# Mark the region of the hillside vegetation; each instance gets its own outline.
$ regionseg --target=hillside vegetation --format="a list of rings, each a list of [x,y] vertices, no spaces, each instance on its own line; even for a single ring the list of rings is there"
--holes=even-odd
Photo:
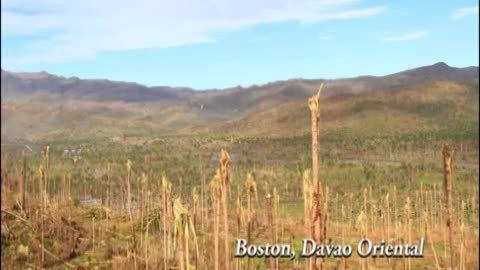
[[[305,133],[305,126],[301,116],[305,113],[305,99],[314,93],[322,81],[327,85],[321,96],[324,104],[322,116],[325,121],[322,127],[326,130],[348,127],[355,128],[355,123],[381,112],[381,116],[373,116],[371,125],[393,117],[400,121],[387,121],[387,124],[402,125],[420,115],[419,121],[434,119],[427,127],[438,125],[435,121],[442,112],[458,110],[455,108],[443,108],[442,101],[461,104],[477,91],[467,89],[478,88],[478,67],[454,68],[442,63],[431,65],[380,77],[367,76],[348,79],[326,80],[312,80],[294,79],[245,88],[238,87],[229,89],[196,91],[188,88],[150,87],[129,83],[59,77],[45,73],[13,73],[2,70],[2,139],[25,139],[36,141],[51,138],[102,138],[106,140],[121,137],[141,136],[148,137],[186,132],[210,130],[217,132],[232,132],[273,136]],[[470,102],[464,108],[468,118],[475,106]],[[457,94],[448,92],[450,88],[459,90]],[[391,130],[396,128],[386,126],[382,129]],[[464,91],[467,95],[464,100],[461,96]],[[410,96],[405,100],[402,95]]]
[[[365,93],[333,96],[321,99],[321,110],[320,115],[322,123],[320,127],[321,133],[342,136],[353,133],[357,137],[382,135],[386,136],[443,131],[449,130],[453,133],[473,139],[478,138],[478,82],[435,81],[417,84],[393,91],[378,91]],[[211,127],[207,127],[202,131],[232,134],[262,135],[267,136],[281,136],[302,135],[309,132],[309,112],[306,102],[297,101],[287,103],[264,110],[252,113],[239,120],[234,120]]]

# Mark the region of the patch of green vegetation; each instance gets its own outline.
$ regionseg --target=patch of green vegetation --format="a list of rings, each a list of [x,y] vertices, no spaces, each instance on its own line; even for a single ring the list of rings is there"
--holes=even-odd
[[[71,262],[72,264],[78,266],[82,266],[86,267],[91,266],[96,264],[96,259],[89,255],[83,255],[73,259]]]

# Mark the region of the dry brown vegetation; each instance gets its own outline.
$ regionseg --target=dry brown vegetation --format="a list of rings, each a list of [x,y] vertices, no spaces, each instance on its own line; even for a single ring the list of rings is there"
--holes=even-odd
[[[407,166],[392,177],[396,179],[385,185],[376,185],[374,173],[383,169],[364,165],[365,183],[358,185],[348,179],[355,179],[354,170],[344,164],[327,166],[319,162],[319,147],[318,143],[320,92],[308,101],[311,114],[311,163],[309,168],[299,168],[299,173],[288,179],[285,186],[276,183],[273,169],[249,167],[250,172],[241,174],[236,171],[234,158],[225,150],[221,150],[212,171],[201,171],[201,179],[169,179],[169,175],[154,175],[151,170],[150,157],[145,157],[143,163],[129,160],[125,163],[113,161],[98,164],[105,172],[104,177],[97,178],[99,190],[94,191],[78,168],[65,172],[57,182],[50,173],[53,167],[65,166],[60,161],[52,162],[49,147],[45,148],[40,162],[30,162],[25,155],[16,161],[2,153],[2,268],[9,269],[176,269],[184,270],[201,269],[374,269],[478,269],[478,191],[471,185],[464,189],[456,187],[455,174],[452,170],[455,155],[447,145],[443,149],[443,193],[438,181],[431,184],[420,184],[418,189],[413,188],[416,174]],[[299,255],[302,238],[313,238],[317,243],[334,244],[351,244],[353,248],[361,237],[367,237],[377,243],[383,239],[388,244],[418,243],[420,238],[425,238],[424,258],[374,258],[362,259],[355,255],[347,258],[302,259]],[[294,260],[266,258],[234,258],[234,240],[245,237],[248,243],[289,243],[298,255]],[[320,179],[320,172],[342,170],[345,183],[349,183],[354,188],[346,189]],[[90,203],[83,194],[96,194],[101,201]],[[27,174],[27,169],[38,165],[36,175]],[[262,169],[273,176],[267,181],[261,175]],[[264,184],[262,196],[258,196],[257,183]],[[205,176],[212,177],[209,185],[205,181]],[[431,168],[440,172],[442,168]]]

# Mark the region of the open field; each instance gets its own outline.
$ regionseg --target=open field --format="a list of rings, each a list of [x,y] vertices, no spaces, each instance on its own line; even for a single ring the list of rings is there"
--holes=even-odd
[[[307,156],[285,159],[281,152],[268,155],[256,154],[257,160],[248,160],[250,152],[240,153],[239,146],[257,151],[275,149],[279,139],[260,139],[253,142],[236,141],[196,138],[198,144],[193,143],[191,138],[166,138],[144,146],[67,144],[69,149],[82,150],[76,163],[62,150],[65,146],[52,146],[50,152],[44,214],[45,248],[59,258],[45,255],[45,266],[52,269],[61,269],[63,260],[72,265],[87,265],[92,269],[117,269],[118,263],[133,266],[127,254],[132,252],[132,239],[125,192],[126,165],[127,156],[132,162],[131,189],[133,216],[137,245],[138,264],[144,265],[148,255],[149,269],[163,269],[163,256],[160,252],[164,246],[162,224],[163,212],[161,180],[163,175],[172,183],[168,199],[181,198],[195,220],[195,227],[200,254],[197,259],[192,248],[190,263],[201,269],[212,269],[212,203],[208,184],[218,166],[218,154],[212,150],[218,148],[231,149],[231,173],[229,225],[231,240],[238,237],[246,238],[246,193],[244,185],[247,174],[251,172],[257,186],[257,193],[253,202],[254,227],[252,231],[254,243],[265,243],[269,241],[268,225],[265,219],[265,195],[275,189],[279,202],[274,214],[277,242],[290,243],[299,251],[304,237],[303,226],[302,171],[310,166]],[[412,239],[416,240],[425,235],[424,211],[428,213],[429,227],[440,265],[447,265],[449,252],[446,248],[445,207],[440,153],[433,146],[429,155],[425,155],[424,150],[405,153],[393,153],[388,157],[399,162],[380,162],[376,160],[349,160],[323,154],[319,174],[324,191],[328,188],[328,206],[327,237],[334,243],[355,243],[361,236],[362,231],[358,220],[365,212],[368,219],[368,236],[373,239],[389,239],[393,241],[404,241],[407,221],[404,210],[407,198],[411,203]],[[38,154],[27,158],[25,175],[26,197],[23,207],[21,194],[23,170],[21,157],[5,154],[2,178],[2,225],[2,266],[9,268],[22,265],[38,265],[40,256],[39,239],[41,228],[38,166],[45,161]],[[475,156],[474,147],[464,147],[463,153],[459,149],[455,156],[465,155],[464,166],[454,160],[454,204],[456,225],[464,224],[463,238],[458,228],[455,247],[457,257],[463,249],[467,269],[478,268],[478,168],[469,156]],[[425,248],[425,258],[411,259],[412,269],[433,269],[434,262],[432,250],[429,243]],[[395,259],[389,263],[385,258],[368,262],[380,269],[390,269],[394,266],[403,267],[404,259]],[[298,258],[292,262],[281,258],[279,269],[289,269],[302,266],[302,259]],[[234,209],[237,195],[243,208],[239,234],[237,230],[237,215]],[[171,212],[167,217],[169,245],[174,242],[173,217]],[[359,259],[353,257],[346,260],[351,269],[360,269]],[[172,245],[168,260],[168,266],[177,265]],[[267,267],[267,261],[254,259],[254,269]],[[415,157],[422,155],[431,157],[423,161],[408,162],[408,156]],[[290,138],[290,145],[302,145],[307,138]],[[324,261],[329,269],[338,263],[335,258]],[[195,204],[191,194],[194,187],[198,195]],[[246,268],[246,259],[241,259],[241,270]],[[364,213],[364,192],[368,192]],[[323,143],[324,148],[328,149],[334,146]],[[99,200],[87,201],[88,196]],[[146,180],[142,182],[142,173]],[[390,199],[386,202],[387,193]]]
[[[88,269],[119,269],[121,265],[132,270],[132,236],[126,198],[126,159],[132,160],[131,190],[133,217],[137,246],[137,264],[143,267],[148,256],[149,269],[162,269],[164,257],[161,251],[164,247],[162,221],[163,211],[167,211],[167,245],[171,245],[167,262],[168,267],[178,266],[173,245],[175,239],[172,208],[163,208],[162,175],[172,183],[167,199],[180,198],[193,219],[200,253],[197,258],[192,247],[190,263],[200,269],[213,269],[212,250],[212,201],[209,184],[218,166],[218,149],[229,149],[231,160],[230,171],[231,175],[229,225],[231,242],[238,237],[246,238],[246,193],[244,185],[247,174],[251,173],[257,185],[257,193],[253,202],[253,220],[252,238],[254,243],[265,243],[269,241],[269,228],[264,211],[266,192],[276,192],[279,202],[274,214],[277,243],[290,243],[299,251],[304,237],[303,225],[302,172],[310,167],[308,155],[308,136],[283,138],[247,138],[243,139],[188,137],[184,138],[166,137],[145,145],[66,143],[51,146],[45,195],[46,204],[44,215],[45,248],[56,256],[45,255],[45,268],[64,269],[61,262],[65,261],[72,265],[88,265]],[[449,262],[446,233],[440,142],[431,143],[423,148],[405,145],[369,144],[369,150],[360,150],[367,146],[348,144],[339,148],[335,142],[321,139],[319,176],[324,192],[328,188],[328,205],[327,238],[333,243],[355,243],[363,234],[359,218],[365,213],[368,218],[367,233],[371,239],[388,239],[392,242],[405,241],[408,220],[405,214],[405,201],[410,200],[412,241],[425,236],[425,221],[423,213],[428,213],[429,228],[435,249],[441,266],[446,266]],[[39,188],[39,166],[45,162],[40,152],[27,158],[25,170],[21,156],[4,153],[2,160],[2,234],[2,266],[9,268],[38,265],[40,256],[41,208]],[[458,261],[462,252],[465,259],[466,269],[478,268],[478,174],[476,142],[467,140],[452,143],[456,150],[454,162],[454,195],[455,223],[464,227],[456,232],[455,255]],[[434,269],[434,262],[432,250],[429,243],[425,248],[425,258],[411,259],[412,269]],[[369,259],[368,264],[380,269],[402,268],[406,260]],[[301,268],[303,259],[298,258],[292,262],[281,258],[278,269]],[[238,232],[235,204],[238,195],[243,208]],[[360,260],[354,256],[345,261],[351,269],[360,269]],[[267,261],[255,258],[252,262],[252,269],[268,267]],[[339,262],[335,259],[326,259],[325,264],[329,270]],[[21,194],[24,173],[26,190],[24,205]],[[240,259],[240,269],[246,269],[246,259]],[[191,194],[195,187],[198,198],[194,201]],[[387,147],[403,149],[388,153]],[[364,192],[369,193],[364,205]],[[366,153],[354,159],[356,153]],[[81,159],[72,161],[77,154]],[[221,229],[220,238],[225,237]],[[224,252],[220,244],[220,255]],[[223,255],[219,263],[223,266]],[[232,258],[232,269],[236,261]]]

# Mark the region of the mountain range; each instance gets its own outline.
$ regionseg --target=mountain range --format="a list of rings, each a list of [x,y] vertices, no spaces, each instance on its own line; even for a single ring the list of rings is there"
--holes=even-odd
[[[290,79],[257,86],[222,89],[196,90],[185,87],[170,87],[166,86],[148,87],[135,83],[93,79],[68,78],[50,74],[46,72],[28,73],[1,71],[1,115],[2,139],[19,139],[38,140],[56,138],[88,138],[94,136],[108,138],[131,136],[153,136],[167,134],[184,134],[206,132],[280,136],[305,133],[308,129],[308,110],[305,100],[315,93],[321,83],[326,84],[322,93],[322,115],[325,119],[326,126],[338,127],[346,124],[352,116],[380,108],[395,114],[416,114],[418,109],[411,111],[401,111],[402,106],[393,111],[392,102],[401,97],[415,99],[411,101],[421,107],[423,103],[416,99],[451,100],[456,104],[473,95],[478,96],[478,67],[455,68],[442,62],[431,65],[412,69],[384,76],[364,76],[353,78],[322,80]],[[478,112],[478,102],[470,105]],[[328,119],[336,119],[330,125]]]

